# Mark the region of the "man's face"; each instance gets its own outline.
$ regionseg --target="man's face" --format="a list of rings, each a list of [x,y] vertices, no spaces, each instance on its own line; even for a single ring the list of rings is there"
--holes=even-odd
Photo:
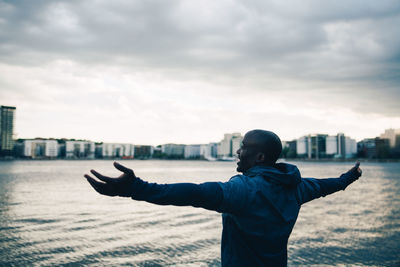
[[[236,170],[243,173],[252,167],[256,165],[257,148],[258,146],[257,141],[252,138],[246,134],[243,140],[240,148],[236,152],[238,156],[239,160],[237,164],[238,165]]]

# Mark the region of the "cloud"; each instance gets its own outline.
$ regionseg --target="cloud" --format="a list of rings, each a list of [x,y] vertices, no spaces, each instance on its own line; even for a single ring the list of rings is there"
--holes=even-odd
[[[168,67],[186,65],[201,65],[215,67],[226,67],[230,62],[241,63],[247,67],[254,64],[259,67],[276,64],[281,60],[285,61],[293,55],[305,56],[313,53],[334,52],[346,58],[350,55],[356,58],[392,58],[393,54],[399,53],[398,43],[400,38],[392,34],[396,32],[395,22],[399,21],[400,7],[399,1],[354,1],[350,3],[339,1],[326,1],[322,4],[318,1],[291,1],[283,3],[276,1],[250,1],[245,3],[228,1],[204,1],[197,3],[180,1],[34,1],[3,2],[2,22],[3,47],[8,47],[13,56],[25,51],[48,54],[50,59],[65,56],[78,60],[124,60],[144,64]],[[229,66],[240,69],[240,64]]]
[[[179,135],[179,120],[192,127],[206,118],[213,123],[219,134],[236,128],[229,122],[229,116],[221,116],[221,112],[231,112],[236,115],[243,129],[259,123],[264,113],[284,117],[289,121],[298,121],[300,115],[304,124],[321,121],[319,110],[336,111],[344,116],[348,112],[370,116],[386,123],[392,118],[395,123],[400,115],[400,37],[397,27],[400,23],[400,2],[395,0],[375,1],[245,1],[163,1],[159,0],[141,1],[39,1],[0,1],[0,68],[5,75],[0,78],[0,97],[28,108],[43,102],[60,114],[87,111],[80,119],[96,121],[91,114],[110,120],[116,114],[124,114],[120,120],[128,121],[138,113],[141,117],[137,123],[142,126],[143,137],[148,129],[169,129],[171,138]],[[74,119],[66,115],[64,119],[73,125]],[[213,134],[202,132],[208,138]],[[245,111],[237,111],[245,106]],[[329,118],[337,118],[330,113]],[[132,107],[129,101],[135,101]]]

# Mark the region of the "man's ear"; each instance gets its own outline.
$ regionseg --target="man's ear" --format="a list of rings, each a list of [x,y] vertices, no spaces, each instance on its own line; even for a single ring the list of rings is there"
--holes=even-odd
[[[258,154],[257,152],[256,159],[256,163],[264,163],[265,159],[265,154],[261,152],[259,152]]]

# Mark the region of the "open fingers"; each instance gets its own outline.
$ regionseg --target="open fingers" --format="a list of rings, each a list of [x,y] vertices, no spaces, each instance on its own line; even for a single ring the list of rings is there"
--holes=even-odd
[[[88,175],[86,173],[84,176],[90,184],[98,193],[109,196],[116,196],[116,195],[110,187],[111,186],[97,181]]]
[[[359,166],[360,166],[360,162],[358,161],[357,161],[354,168],[358,171],[357,172],[361,174],[362,172],[362,171]]]
[[[359,168],[360,164],[360,163],[361,162],[357,161],[354,166],[351,170],[351,171],[356,172],[360,175],[362,174],[362,170]]]
[[[90,172],[98,178],[98,179],[107,183],[113,183],[114,181],[114,179],[109,177],[107,177],[101,174],[94,170],[90,170]]]
[[[114,162],[114,164],[115,168],[116,168],[122,172],[125,172],[123,173],[128,174],[132,176],[135,176],[133,170],[126,167],[122,165],[117,162]]]

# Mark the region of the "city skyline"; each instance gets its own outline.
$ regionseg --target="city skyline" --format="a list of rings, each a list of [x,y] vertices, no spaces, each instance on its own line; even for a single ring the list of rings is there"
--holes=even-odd
[[[133,144],[137,145],[142,146],[142,145],[147,146],[147,145],[155,147],[168,144],[187,145],[198,145],[215,143],[219,143],[223,142],[227,135],[231,135],[236,136],[243,138],[246,133],[236,132],[230,133],[224,133],[222,137],[212,139],[214,140],[209,140],[203,143],[186,143],[180,142],[176,143],[172,142],[167,142],[155,144],[151,144],[132,142],[113,142],[101,140],[86,139],[74,137],[66,138],[68,137],[54,137],[42,136],[22,138],[15,138],[15,140],[33,140],[37,139],[50,140],[64,140],[69,141],[73,140],[80,141],[87,141],[97,143],[102,143],[125,144]],[[343,135],[354,140],[354,141],[359,142],[366,139],[381,138],[392,139],[386,136],[388,131],[393,131],[394,134],[398,134],[400,132],[400,128],[398,129],[393,128],[389,128],[381,131],[380,135],[366,137],[360,140],[355,139],[351,136],[346,135],[346,133],[339,132],[332,134],[312,132],[309,132],[303,135],[294,138],[289,140],[281,139],[282,143],[287,142],[296,141],[302,138],[319,135],[324,135],[332,137],[336,136]],[[395,140],[390,140],[390,142],[394,144]],[[16,107],[10,107],[15,108]]]
[[[258,128],[274,131],[284,140],[292,140],[310,133],[322,133],[332,135],[343,133],[357,140],[379,136],[385,129],[400,128],[400,84],[399,69],[400,39],[396,25],[400,22],[400,1],[330,1],[280,2],[276,1],[226,2],[205,1],[198,3],[181,1],[123,2],[78,2],[62,1],[12,2],[0,1],[0,27],[2,45],[0,45],[0,105],[16,106],[15,134],[17,138],[73,138],[108,142],[133,143],[155,145],[169,143],[195,144],[216,141],[225,133],[244,132]]]
[[[117,144],[118,142],[106,142],[102,140],[85,139],[73,137],[68,138],[64,137],[50,137],[42,136],[23,138],[18,138],[15,133],[10,133],[10,139],[12,135],[16,141],[17,139],[28,140],[42,139],[49,140],[67,140],[88,141],[98,143],[113,143]],[[381,138],[386,138],[390,140],[391,147],[395,144],[395,135],[400,133],[400,128],[398,129],[393,128],[389,128],[380,133],[379,136],[370,137],[366,137],[361,140],[353,140],[358,142],[367,139],[376,138],[380,137]],[[219,142],[223,142],[227,135],[231,135],[241,137],[245,136],[240,132],[234,132],[232,133],[224,133],[224,137],[222,140],[218,141],[213,140],[202,143],[181,143],[183,142],[177,143],[169,142],[154,144],[142,144],[136,143],[136,145],[149,145],[154,147],[166,144],[180,144],[184,145],[203,144],[209,144]],[[332,134],[321,133],[313,132],[308,132],[306,135],[298,136],[290,140],[286,140],[282,139],[281,142],[288,142],[298,140],[302,138],[314,135],[322,135],[333,136],[346,135],[345,133],[339,132]],[[5,108],[12,109],[13,113],[12,117],[16,117],[14,113],[17,107],[7,106],[0,106]],[[136,142],[125,142],[125,144],[133,144]],[[15,125],[14,119],[12,119],[12,125]],[[346,137],[352,138],[350,135]],[[15,128],[13,126],[9,129]],[[120,144],[124,143],[119,142]]]
[[[112,143],[87,140],[69,140],[65,138],[59,139],[49,138],[20,139],[13,141],[14,115],[16,107],[8,106],[0,106],[1,110],[0,115],[0,156],[5,157],[30,158],[34,159],[53,158],[93,159],[98,158],[148,159],[152,158],[167,159],[200,159],[212,161],[232,161],[240,149],[244,138],[241,133],[225,133],[223,139],[219,142],[211,142],[204,144],[179,144],[169,143],[156,146],[127,143]],[[384,133],[375,138],[366,138],[359,142],[343,133],[339,133],[335,135],[321,134],[309,134],[290,141],[282,140],[282,146],[281,157],[285,158],[332,159],[347,159],[357,157],[386,159],[400,157],[400,129],[385,129]]]
[[[118,137],[107,139],[107,141],[100,139],[83,138],[71,136],[68,137],[64,136],[49,136],[44,134],[37,136],[28,136],[24,135],[20,136],[15,132],[15,139],[55,139],[78,140],[87,140],[93,141],[97,143],[123,143],[140,144],[134,141],[135,140],[122,142],[116,141]],[[198,142],[189,143],[185,142],[179,142],[181,141],[176,142],[168,141],[156,143],[139,143],[141,144],[146,145],[159,146],[158,145],[174,143],[175,144],[199,144],[215,142],[219,142],[221,137],[219,137],[203,142],[204,143]],[[303,135],[298,135],[290,139],[285,139],[281,138],[282,141],[292,141],[304,136],[319,134],[326,135],[330,135],[330,136],[339,134],[344,132],[329,132],[331,133],[324,132],[311,131],[301,134]],[[398,129],[396,128],[388,128],[384,129],[377,130],[378,134],[374,136],[364,136],[361,138],[356,138],[353,136],[347,135],[354,139],[358,142],[366,139],[373,138],[381,136],[385,130],[392,129]],[[235,133],[239,133],[244,136],[245,132],[233,132]],[[264,130],[272,130],[268,129],[264,128]],[[226,132],[221,135],[223,136]],[[261,129],[263,128],[258,128]]]
[[[235,155],[240,148],[243,137],[240,133],[227,133],[219,143],[197,144],[163,144],[156,147],[140,144],[95,142],[88,140],[23,139],[16,142],[13,148],[13,153],[8,155],[17,158],[46,159],[92,159],[96,158],[105,159],[117,158],[128,159],[199,159],[211,161],[233,161],[237,159]],[[379,137],[365,139],[357,143],[354,139],[341,133],[333,136],[322,134],[312,134],[298,138],[292,141],[282,142],[282,148],[281,157],[287,159],[311,159],[338,160],[359,158],[378,159],[395,159],[400,157],[400,129],[388,129]]]

